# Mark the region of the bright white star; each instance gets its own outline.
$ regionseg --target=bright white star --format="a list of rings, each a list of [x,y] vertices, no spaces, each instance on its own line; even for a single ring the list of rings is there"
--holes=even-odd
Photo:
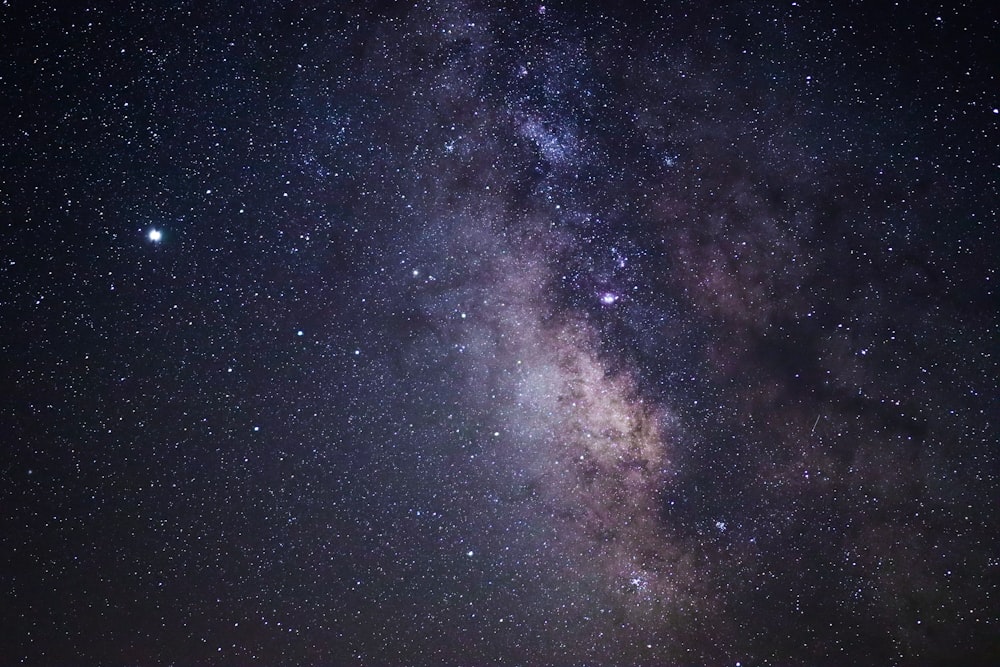
[[[148,236],[149,240],[153,242],[157,242],[161,241],[162,237],[162,232],[159,230],[154,228],[148,232]]]

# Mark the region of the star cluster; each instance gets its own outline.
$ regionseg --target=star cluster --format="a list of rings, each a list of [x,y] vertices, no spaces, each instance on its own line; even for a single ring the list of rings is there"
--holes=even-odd
[[[993,664],[1000,660],[1000,537],[997,434],[997,84],[991,65],[997,14],[973,3],[873,5],[825,3],[494,3],[457,1],[350,7],[340,3],[125,3],[111,8],[12,2],[0,9],[6,39],[0,77],[9,101],[0,124],[5,242],[0,250],[5,449],[0,461],[4,592],[0,662],[14,664],[652,665]]]

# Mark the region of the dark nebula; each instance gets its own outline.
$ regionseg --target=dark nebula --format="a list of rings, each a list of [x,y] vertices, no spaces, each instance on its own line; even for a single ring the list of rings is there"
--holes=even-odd
[[[1000,665],[1000,453],[998,437],[998,106],[996,10],[979,3],[373,3],[39,3],[12,1],[0,7],[3,40],[0,286],[2,381],[0,665]]]

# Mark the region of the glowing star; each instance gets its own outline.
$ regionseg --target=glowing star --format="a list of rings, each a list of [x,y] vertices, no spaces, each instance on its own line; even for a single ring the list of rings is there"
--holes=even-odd
[[[618,301],[620,297],[614,293],[606,292],[600,295],[600,302],[604,305],[609,306],[614,304]]]
[[[148,236],[149,240],[153,242],[157,242],[161,241],[162,237],[162,233],[160,230],[153,228],[148,232]]]

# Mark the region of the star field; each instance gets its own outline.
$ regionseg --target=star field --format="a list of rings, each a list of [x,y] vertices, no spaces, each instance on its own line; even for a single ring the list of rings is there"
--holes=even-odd
[[[997,144],[996,10],[979,3],[818,3],[374,3],[113,3],[101,6],[9,2],[0,7],[3,34],[0,289],[2,376],[0,665],[988,665],[1000,663],[1000,453],[998,449]]]

